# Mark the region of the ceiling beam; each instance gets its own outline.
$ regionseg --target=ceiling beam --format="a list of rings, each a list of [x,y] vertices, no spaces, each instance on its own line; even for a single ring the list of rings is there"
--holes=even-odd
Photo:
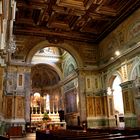
[[[81,34],[76,32],[66,32],[62,31],[60,32],[54,31],[56,32],[46,29],[39,28],[33,27],[25,27],[25,28],[17,26],[19,27],[16,27],[15,25],[14,30],[14,34],[27,35],[45,37],[49,36],[56,37],[64,39],[64,38],[69,40],[69,39],[85,42],[90,42],[94,43],[94,42],[96,38],[96,36],[92,35],[88,35],[88,37],[85,33]]]

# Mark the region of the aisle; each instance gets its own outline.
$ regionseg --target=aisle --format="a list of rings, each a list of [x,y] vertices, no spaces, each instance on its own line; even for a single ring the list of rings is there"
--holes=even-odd
[[[10,138],[10,140],[35,140],[36,138],[35,137],[35,133],[30,133],[25,136],[27,137],[19,138]]]

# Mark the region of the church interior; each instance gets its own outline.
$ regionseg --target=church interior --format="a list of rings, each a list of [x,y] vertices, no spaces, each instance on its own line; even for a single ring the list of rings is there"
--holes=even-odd
[[[0,135],[7,135],[15,137],[22,136],[24,133],[45,130],[56,130],[79,129],[84,131],[89,130],[99,130],[107,128],[130,129],[139,129],[140,125],[140,7],[140,1],[138,0],[58,0],[0,0]],[[42,138],[39,132],[36,136],[41,137],[41,140],[51,140]],[[58,137],[53,140],[60,140]],[[38,137],[36,140],[40,140]]]

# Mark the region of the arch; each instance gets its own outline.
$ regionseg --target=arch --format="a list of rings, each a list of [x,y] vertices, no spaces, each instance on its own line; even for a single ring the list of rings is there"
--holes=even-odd
[[[124,105],[122,93],[120,85],[123,81],[123,79],[121,73],[119,71],[115,71],[115,70],[113,71],[108,74],[107,85],[107,86],[109,90],[107,92],[112,95],[113,95],[113,96],[114,112],[116,124],[117,127],[123,127],[125,126],[124,119]],[[118,77],[120,82],[118,84],[118,82],[117,78],[118,80]],[[117,84],[116,81],[116,79],[117,80]]]
[[[71,45],[70,47],[70,45],[66,43],[56,44],[50,43],[47,41],[43,41],[41,42],[35,46],[31,50],[27,56],[26,61],[28,63],[30,63],[33,56],[38,50],[43,48],[46,47],[58,47],[63,49],[69,52],[73,57],[75,59],[78,66],[78,67],[82,67],[83,65],[82,60],[79,55],[72,47]]]
[[[121,80],[121,84],[123,82],[121,74],[119,71],[115,71],[108,74],[107,84],[107,88],[108,87],[112,88],[113,82],[116,77],[117,77],[118,75]]]
[[[124,103],[122,91],[122,88],[120,87],[121,81],[120,77],[117,75],[114,80],[112,86],[113,93],[111,94],[113,94],[114,104],[114,110],[116,122],[116,126],[120,127],[124,127],[125,126],[124,119]]]

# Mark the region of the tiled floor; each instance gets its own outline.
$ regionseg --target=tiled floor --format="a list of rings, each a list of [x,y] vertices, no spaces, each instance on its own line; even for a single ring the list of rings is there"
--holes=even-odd
[[[35,140],[36,138],[35,137],[35,133],[30,133],[25,136],[26,137],[20,138],[10,138],[10,140]]]

